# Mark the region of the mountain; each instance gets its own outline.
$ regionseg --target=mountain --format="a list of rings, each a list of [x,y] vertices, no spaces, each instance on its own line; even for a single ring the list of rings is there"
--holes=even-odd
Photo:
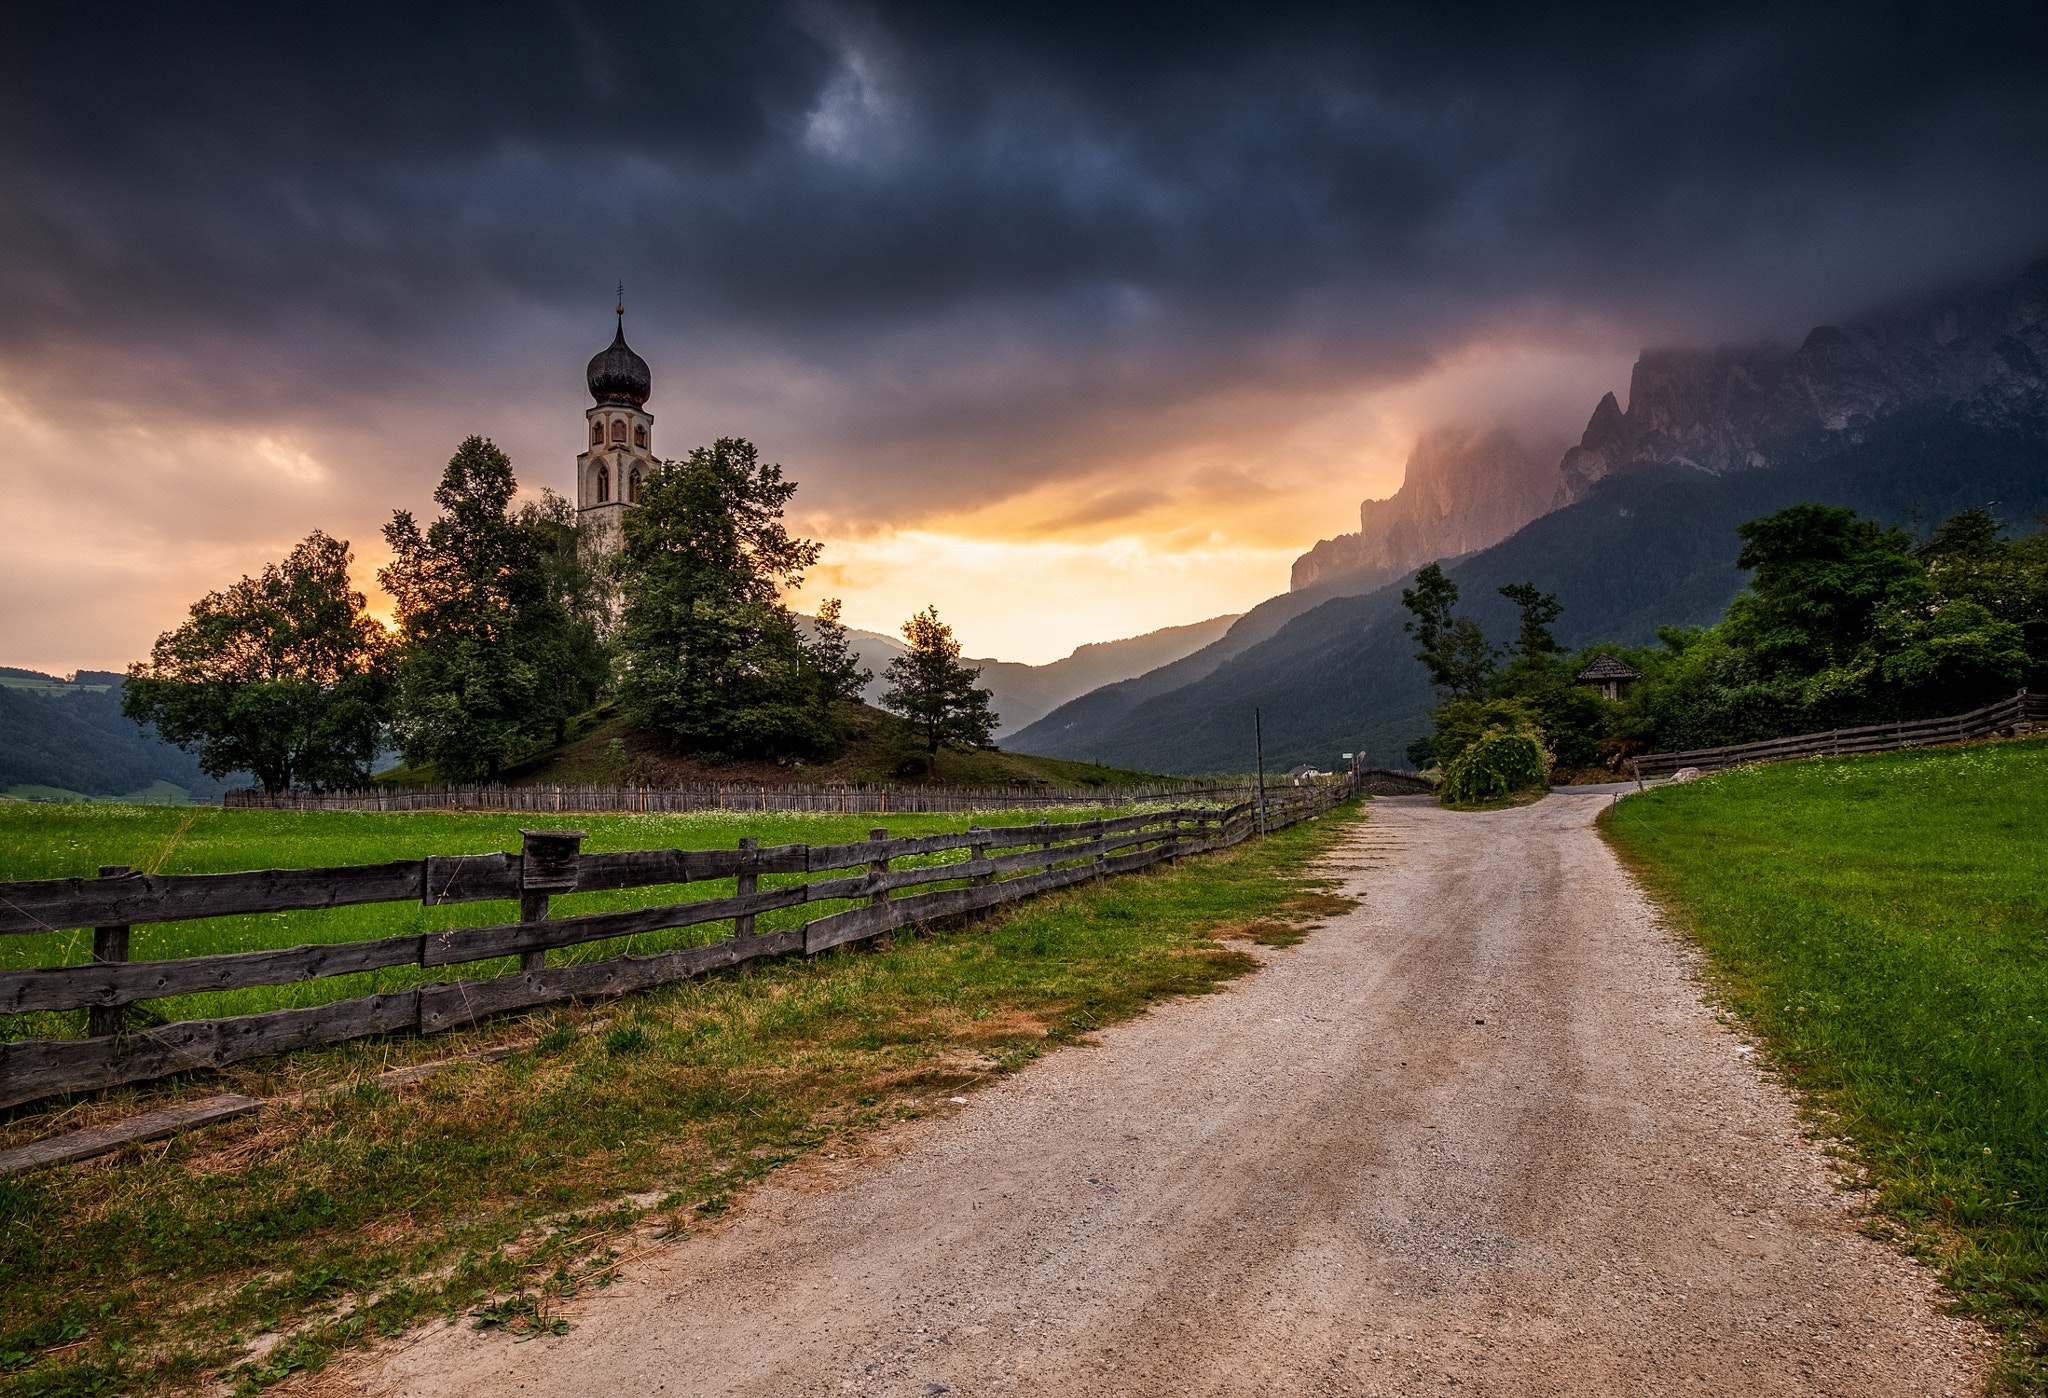
[[[1601,640],[1646,643],[1659,625],[1713,622],[1741,586],[1734,529],[1742,521],[1804,499],[1839,504],[1924,530],[1958,509],[1992,502],[2008,522],[2048,509],[2048,261],[2001,287],[1940,297],[1809,334],[1795,350],[1762,346],[1647,351],[1634,369],[1627,410],[1608,394],[1595,409],[1580,443],[1558,461],[1549,509],[1446,569],[1464,591],[1467,609],[1499,639],[1512,631],[1512,609],[1493,589],[1527,580],[1559,595],[1567,611],[1556,633],[1570,647]],[[1219,643],[1162,669],[1080,696],[1013,737],[1013,748],[1184,774],[1248,767],[1252,707],[1263,710],[1269,763],[1321,762],[1363,745],[1376,761],[1393,762],[1425,727],[1430,695],[1400,622],[1399,584],[1422,561],[1421,541],[1443,543],[1446,558],[1515,512],[1431,505],[1445,480],[1482,494],[1501,478],[1510,503],[1526,509],[1540,475],[1507,442],[1443,433],[1417,449],[1419,490],[1361,514],[1378,532],[1325,542],[1296,566],[1301,590],[1253,608]],[[1277,617],[1265,636],[1230,649],[1232,637]]]
[[[1240,618],[1232,615],[1162,629],[1125,639],[1081,645],[1063,659],[1038,666],[991,659],[967,659],[964,663],[982,668],[981,683],[994,692],[993,706],[1001,720],[995,736],[1001,742],[1068,700],[1088,691],[1167,666],[1221,638]],[[907,650],[901,640],[879,633],[848,628],[848,639],[874,677],[862,692],[868,702],[878,704],[887,686],[881,675],[889,662]]]
[[[123,677],[118,673],[81,671],[71,681],[32,670],[0,667],[0,791],[27,799],[125,798],[156,801],[218,801],[225,786],[201,773],[193,756],[162,742],[119,712]]]
[[[1515,609],[1494,590],[1503,584],[1530,580],[1565,603],[1555,634],[1569,648],[1604,640],[1650,644],[1659,625],[1705,625],[1718,620],[1744,580],[1734,564],[1739,523],[1793,503],[1809,500],[1854,507],[1874,517],[1924,530],[1960,509],[1996,500],[2000,517],[2019,522],[2048,509],[2048,420],[1990,429],[1945,406],[1896,414],[1824,457],[1720,476],[1669,464],[1639,463],[1590,485],[1585,498],[1528,524],[1511,538],[1445,568],[1462,592],[1461,610],[1477,618],[1497,642],[1513,637]],[[1150,675],[1075,700],[1012,740],[1019,750],[1179,774],[1248,770],[1252,762],[1252,713],[1261,709],[1269,771],[1308,761],[1329,767],[1342,752],[1364,749],[1376,765],[1403,765],[1406,743],[1427,730],[1432,695],[1402,623],[1401,579],[1365,595],[1326,599],[1195,679],[1159,688]],[[1150,686],[1137,702],[1106,704],[1110,695]]]
[[[2048,259],[2032,265],[2010,284],[1935,297],[1843,325],[1815,327],[1795,350],[1769,345],[1647,351],[1633,368],[1627,411],[1609,393],[1596,408],[1581,441],[1561,461],[1560,505],[1583,497],[1593,482],[1644,461],[1689,466],[1714,474],[1807,459],[1891,414],[1916,406],[1952,408],[1965,420],[1995,427],[2028,421],[2048,403]]]
[[[1459,556],[1492,545],[1560,503],[1559,447],[1549,443],[1530,446],[1503,428],[1484,433],[1458,428],[1437,428],[1421,436],[1410,456],[1401,488],[1390,498],[1362,502],[1359,532],[1321,541],[1293,565],[1292,590],[1302,591],[1340,579],[1360,580],[1364,589],[1390,581],[1431,560]]]
[[[1918,406],[1954,408],[1968,420],[1994,427],[2037,413],[2048,394],[2048,259],[2007,283],[1942,294],[1843,323],[1815,327],[1796,348],[1768,344],[1646,349],[1632,370],[1627,409],[1609,392],[1594,409],[1580,442],[1558,457],[1542,447],[1526,447],[1507,433],[1438,428],[1419,439],[1400,490],[1387,500],[1363,502],[1359,532],[1319,542],[1293,566],[1295,591],[1349,577],[1375,587],[1432,560],[1455,557],[1497,543],[1531,520],[1584,498],[1594,483],[1635,463],[1683,465],[1714,474],[1811,459],[1888,414]]]

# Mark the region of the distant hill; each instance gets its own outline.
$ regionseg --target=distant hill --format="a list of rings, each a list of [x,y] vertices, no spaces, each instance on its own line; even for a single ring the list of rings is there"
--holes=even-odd
[[[2048,419],[2010,411],[1989,422],[1975,404],[1901,411],[1849,434],[1808,440],[1800,460],[1790,444],[1779,444],[1781,465],[1715,475],[1684,465],[1637,463],[1586,484],[1586,498],[1531,522],[1505,541],[1447,566],[1468,611],[1500,642],[1513,635],[1514,609],[1494,589],[1524,579],[1558,595],[1565,606],[1557,638],[1571,648],[1602,640],[1648,644],[1660,624],[1708,624],[1718,619],[1745,579],[1734,566],[1740,522],[1802,500],[1852,506],[1869,515],[1925,530],[1959,509],[1997,501],[1995,514],[2019,525],[2048,510]],[[1203,654],[1067,703],[1011,740],[1023,750],[1182,774],[1244,770],[1251,761],[1252,710],[1262,708],[1268,769],[1306,762],[1328,765],[1343,751],[1364,748],[1374,762],[1400,765],[1406,743],[1426,730],[1431,696],[1399,603],[1401,579],[1360,596],[1330,598],[1299,609],[1265,638],[1205,667]],[[1291,593],[1252,610],[1238,626],[1300,599]]]
[[[1239,618],[1233,615],[1162,629],[1121,640],[1085,644],[1060,660],[1041,665],[977,658],[965,662],[982,669],[981,682],[994,692],[993,706],[1001,720],[995,735],[999,743],[1072,698],[1104,685],[1145,673],[1206,647],[1224,635]],[[887,664],[906,650],[902,641],[884,634],[849,628],[849,639],[875,677],[862,693],[866,701],[878,705],[887,686],[881,677]]]
[[[202,773],[193,757],[161,740],[120,713],[122,674],[84,671],[69,679],[14,667],[0,667],[0,791],[19,799],[57,800],[124,799],[160,802],[218,801],[225,786]]]

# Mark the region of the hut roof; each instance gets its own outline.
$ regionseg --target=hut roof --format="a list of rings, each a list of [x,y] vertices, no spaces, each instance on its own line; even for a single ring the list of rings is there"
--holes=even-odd
[[[1640,678],[1639,672],[1624,662],[1611,655],[1600,655],[1581,670],[1576,677],[1576,682],[1595,682],[1607,680],[1631,680]]]

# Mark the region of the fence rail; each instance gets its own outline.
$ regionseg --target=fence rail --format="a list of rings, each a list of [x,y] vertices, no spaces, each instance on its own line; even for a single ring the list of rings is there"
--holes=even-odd
[[[1916,721],[1876,724],[1728,746],[1680,752],[1651,754],[1632,759],[1634,773],[1641,778],[1669,775],[1688,766],[1710,771],[1738,764],[1810,756],[1867,753],[1960,742],[2048,720],[2048,698],[2021,690],[2013,697],[1962,715]]]
[[[571,999],[614,995],[790,953],[812,954],[912,925],[1238,843],[1260,826],[1257,801],[1223,809],[1178,807],[1082,821],[986,827],[923,837],[890,839],[883,827],[849,845],[760,847],[751,839],[730,850],[582,853],[580,831],[524,831],[522,850],[334,868],[165,876],[105,867],[102,876],[0,884],[0,935],[94,928],[93,962],[0,972],[0,1012],[89,1010],[88,1038],[0,1042],[0,1107],[376,1034],[443,1031],[495,1014]],[[357,941],[139,962],[127,960],[128,930],[137,924],[414,901],[424,905],[517,899],[519,921]],[[517,954],[519,972],[442,981],[318,1005],[127,1031],[125,1009],[137,1000],[272,985],[401,966],[453,966]],[[735,893],[636,909],[550,917],[550,900],[556,895],[680,884],[732,878]],[[548,950],[716,922],[731,922],[729,934],[709,944],[567,966],[547,966]],[[1269,830],[1320,815],[1354,793],[1350,782],[1269,792],[1264,815]],[[755,932],[757,916],[796,905],[864,900],[791,929]],[[957,852],[965,857],[892,870],[892,860]],[[760,888],[764,874],[836,875]],[[958,885],[899,897],[898,892],[934,884]]]
[[[232,790],[223,796],[226,807],[255,809],[412,811],[440,809],[499,810],[564,813],[789,812],[856,814],[950,813],[1070,805],[1129,806],[1158,801],[1244,800],[1252,793],[1251,782],[1159,784],[1135,787],[967,787],[726,782],[664,788],[621,785],[521,785],[483,784],[328,792]]]

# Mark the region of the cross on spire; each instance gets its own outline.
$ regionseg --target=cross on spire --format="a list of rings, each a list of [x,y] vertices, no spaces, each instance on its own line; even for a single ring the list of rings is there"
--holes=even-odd
[[[622,320],[624,310],[623,297],[623,281],[618,282],[616,312]]]

